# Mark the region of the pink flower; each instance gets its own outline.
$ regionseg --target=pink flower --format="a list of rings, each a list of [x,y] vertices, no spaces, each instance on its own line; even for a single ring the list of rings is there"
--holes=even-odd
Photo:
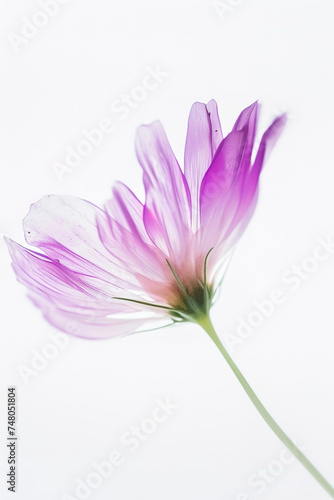
[[[102,209],[86,201],[73,197],[49,195],[33,205],[23,224],[27,243],[38,248],[40,252],[24,248],[12,240],[7,241],[17,279],[26,285],[31,299],[52,325],[66,332],[82,337],[98,339],[128,334],[160,321],[164,324],[187,320],[196,321],[208,313],[232,250],[250,220],[257,202],[259,176],[268,153],[279,135],[286,121],[285,115],[277,117],[262,137],[256,156],[252,158],[257,118],[257,102],[242,111],[231,132],[223,139],[216,102],[211,100],[208,105],[195,102],[190,113],[185,150],[184,173],[180,168],[159,121],[139,128],[136,143],[137,156],[142,167],[146,198],[143,205],[130,189],[121,183],[114,185],[112,197]]]

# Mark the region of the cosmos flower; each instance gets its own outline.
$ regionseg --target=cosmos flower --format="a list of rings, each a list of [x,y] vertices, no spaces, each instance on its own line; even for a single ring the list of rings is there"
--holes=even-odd
[[[121,183],[114,185],[112,197],[102,209],[87,201],[73,197],[50,195],[33,204],[23,223],[26,242],[40,251],[25,248],[11,240],[7,240],[17,279],[27,286],[30,298],[52,325],[66,332],[82,337],[100,339],[134,332],[143,326],[197,320],[208,313],[234,246],[250,220],[257,202],[259,176],[266,158],[286,122],[285,115],[276,118],[264,134],[254,157],[253,152],[257,119],[258,106],[255,102],[240,114],[231,132],[223,139],[216,102],[212,100],[207,105],[195,102],[190,112],[186,142],[183,173],[173,153],[160,121],[139,128],[136,140],[137,157],[142,167],[146,197],[143,205],[128,187]]]
[[[198,323],[213,340],[259,413],[276,435],[333,499],[334,489],[272,418],[228,353],[215,331],[210,319],[209,312],[232,251],[254,212],[258,195],[259,176],[269,152],[279,135],[286,121],[285,115],[276,118],[264,134],[257,149],[253,155],[258,107],[256,102],[241,112],[231,132],[223,138],[215,100],[207,104],[195,103],[190,112],[186,142],[183,173],[174,155],[160,122],[139,128],[136,143],[137,156],[142,167],[146,197],[143,205],[129,188],[121,183],[114,185],[112,197],[102,209],[84,200],[65,196],[47,196],[33,205],[23,224],[27,243],[38,248],[38,252],[23,247],[11,240],[6,239],[13,262],[13,267],[18,279],[27,286],[31,299],[52,325],[76,336],[98,339],[118,336],[134,332],[148,324],[155,325],[160,321],[163,325],[186,321]]]

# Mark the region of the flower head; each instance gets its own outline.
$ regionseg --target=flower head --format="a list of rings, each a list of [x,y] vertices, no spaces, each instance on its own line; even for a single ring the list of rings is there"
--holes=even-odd
[[[87,338],[107,338],[134,332],[148,324],[156,325],[157,319],[164,324],[187,320],[197,321],[208,313],[232,250],[250,220],[257,202],[259,176],[268,153],[279,135],[286,121],[285,115],[276,118],[264,134],[255,156],[253,152],[258,109],[257,102],[242,111],[230,133],[223,139],[216,102],[212,100],[207,105],[195,102],[190,112],[184,159],[184,171],[179,167],[160,121],[139,128],[136,141],[137,157],[143,169],[143,180],[146,194],[145,202],[141,203],[131,190],[120,182],[114,186],[112,197],[102,209],[84,200],[72,197],[50,195],[33,204],[23,223],[27,243],[38,248],[38,252],[23,247],[11,240],[7,240],[17,278],[28,287],[30,297],[51,324],[68,333]]]

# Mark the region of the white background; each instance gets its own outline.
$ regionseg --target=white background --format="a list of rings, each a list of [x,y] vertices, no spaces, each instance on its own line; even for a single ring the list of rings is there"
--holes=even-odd
[[[142,196],[141,171],[134,154],[134,138],[137,125],[161,119],[176,153],[182,163],[188,112],[193,101],[218,100],[224,133],[228,132],[239,112],[257,98],[262,104],[260,130],[282,110],[289,113],[289,122],[262,175],[260,199],[256,213],[236,251],[212,315],[220,337],[235,332],[240,318],[246,319],[255,308],[254,301],[268,299],[275,288],[281,289],[286,299],[243,343],[234,347],[231,354],[275,418],[333,484],[334,480],[334,402],[333,328],[334,253],[318,265],[294,291],[281,277],[314,253],[318,238],[334,238],[333,155],[333,0],[263,0],[225,1],[226,13],[220,16],[210,1],[144,0],[123,2],[71,0],[30,39],[15,50],[7,35],[21,33],[24,17],[31,20],[41,8],[36,0],[1,2],[1,156],[0,231],[23,244],[21,222],[31,203],[50,193],[75,195],[101,205],[108,197],[113,180],[122,179]],[[16,282],[5,244],[1,240],[1,339],[0,442],[1,498],[14,498],[6,489],[6,389],[16,384],[18,395],[18,500],[60,500],[65,493],[73,496],[77,479],[84,481],[94,470],[91,463],[102,461],[116,448],[124,454],[124,462],[88,497],[97,500],[210,500],[287,499],[320,500],[330,498],[296,461],[286,466],[261,494],[247,482],[249,477],[279,458],[284,447],[261,420],[212,342],[193,324],[113,341],[96,342],[74,339],[25,384],[18,370],[20,365],[31,367],[35,351],[42,352],[54,331],[26,297],[26,290]],[[63,162],[67,146],[74,148],[83,137],[83,130],[90,130],[107,116],[115,122],[115,130],[60,183],[52,167],[55,161]],[[123,433],[152,414],[156,399],[168,398],[179,406],[133,454],[120,441]],[[148,69],[158,66],[168,75],[124,119],[110,110],[111,103],[141,84]]]

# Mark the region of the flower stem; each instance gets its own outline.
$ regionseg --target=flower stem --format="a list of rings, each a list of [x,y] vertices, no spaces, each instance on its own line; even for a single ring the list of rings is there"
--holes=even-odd
[[[216,345],[222,354],[248,396],[262,417],[276,435],[282,442],[307,470],[318,482],[333,499],[334,497],[334,489],[307,458],[277,424],[263,405],[238,368],[219,339],[215,331],[209,316],[207,316],[198,320],[198,324],[205,330]]]

